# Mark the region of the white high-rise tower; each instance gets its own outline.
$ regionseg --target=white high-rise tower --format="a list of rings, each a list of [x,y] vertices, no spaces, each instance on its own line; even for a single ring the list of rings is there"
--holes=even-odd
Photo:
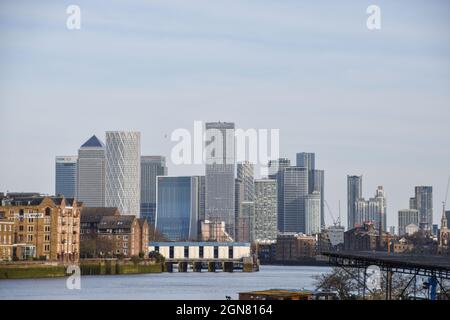
[[[126,132],[112,131],[106,133],[106,207],[117,207],[123,215],[135,215],[140,218],[140,163],[141,159],[140,144],[140,132]]]

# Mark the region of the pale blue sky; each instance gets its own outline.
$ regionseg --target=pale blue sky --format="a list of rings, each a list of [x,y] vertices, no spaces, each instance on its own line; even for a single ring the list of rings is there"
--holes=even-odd
[[[104,139],[104,131],[134,129],[142,132],[142,153],[169,155],[172,144],[165,136],[177,128],[192,129],[194,120],[215,121],[234,121],[239,128],[280,128],[281,154],[294,160],[296,151],[316,151],[317,165],[326,170],[326,197],[336,215],[338,199],[342,202],[343,219],[346,223],[346,174],[364,174],[364,196],[372,196],[378,184],[386,187],[390,225],[397,224],[397,210],[406,207],[415,185],[433,185],[435,192],[435,222],[440,219],[442,202],[450,169],[450,18],[450,3],[446,1],[229,1],[169,1],[93,1],[1,1],[0,6],[0,141],[2,148],[0,163],[0,190],[54,192],[54,156],[76,154],[78,147],[94,133]],[[371,4],[380,5],[382,15],[382,30],[369,32],[366,27],[366,7]],[[66,30],[66,7],[70,4],[80,5],[82,15],[81,31]],[[169,164],[170,175],[201,173],[201,168],[177,167]]]

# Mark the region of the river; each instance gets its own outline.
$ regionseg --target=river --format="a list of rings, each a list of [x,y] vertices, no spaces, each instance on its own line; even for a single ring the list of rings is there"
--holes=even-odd
[[[250,273],[237,272],[233,273],[225,273],[221,272],[213,273],[204,272],[200,273],[173,273],[129,275],[97,276],[82,276],[81,281],[81,290],[68,290],[66,284],[66,278],[13,280],[0,280],[0,299],[13,300],[29,299],[34,300],[122,300],[221,300],[228,296],[237,300],[239,292],[269,289],[314,289],[314,276],[330,271],[329,267],[281,266],[261,266],[260,272]]]

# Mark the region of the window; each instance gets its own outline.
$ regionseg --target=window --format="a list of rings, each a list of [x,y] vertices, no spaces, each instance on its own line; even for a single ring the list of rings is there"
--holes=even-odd
[[[199,248],[199,258],[204,258],[204,248],[205,247],[201,246]]]
[[[46,244],[45,246],[44,244],[44,250],[45,252],[49,252],[50,250],[50,245]]]
[[[160,247],[159,246],[155,246],[155,252],[158,252],[159,254]]]
[[[32,242],[33,240],[33,235],[29,234],[27,236],[27,240],[28,242]]]
[[[19,226],[19,231],[23,231],[24,230],[24,226],[22,225]]]
[[[229,247],[229,251],[228,255],[229,259],[233,259],[234,257],[234,251],[232,246]]]
[[[45,237],[44,237],[46,242],[49,242],[50,240],[50,235],[45,235]]]
[[[28,232],[33,232],[34,230],[34,226],[28,226]]]
[[[32,217],[28,218],[28,222],[31,223],[35,222],[34,221],[34,218],[30,218]]]
[[[50,216],[51,214],[51,209],[50,208],[46,208],[45,211],[45,216]]]
[[[216,245],[214,248],[214,259],[218,259],[219,257],[219,249]]]
[[[123,248],[128,248],[128,242],[124,242],[123,244]]]
[[[174,248],[172,245],[169,249],[169,258],[172,259],[174,258]]]
[[[45,232],[50,232],[51,230],[50,226],[45,226],[44,229]]]
[[[184,249],[184,258],[189,258],[189,246],[185,246]]]

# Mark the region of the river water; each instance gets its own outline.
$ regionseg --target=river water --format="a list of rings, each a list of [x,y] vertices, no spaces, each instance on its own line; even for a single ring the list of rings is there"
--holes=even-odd
[[[130,275],[96,276],[82,276],[81,281],[81,290],[68,290],[66,284],[67,278],[45,279],[9,280],[0,280],[0,299],[18,300],[22,299],[41,300],[52,300],[56,299],[71,300],[119,300],[123,299],[142,300],[223,300],[227,295],[237,300],[239,292],[270,289],[314,289],[314,276],[332,270],[327,267],[285,266],[261,266],[260,272],[250,273],[237,272],[233,273],[225,273],[221,272],[213,273],[204,272],[200,273],[173,273]]]

